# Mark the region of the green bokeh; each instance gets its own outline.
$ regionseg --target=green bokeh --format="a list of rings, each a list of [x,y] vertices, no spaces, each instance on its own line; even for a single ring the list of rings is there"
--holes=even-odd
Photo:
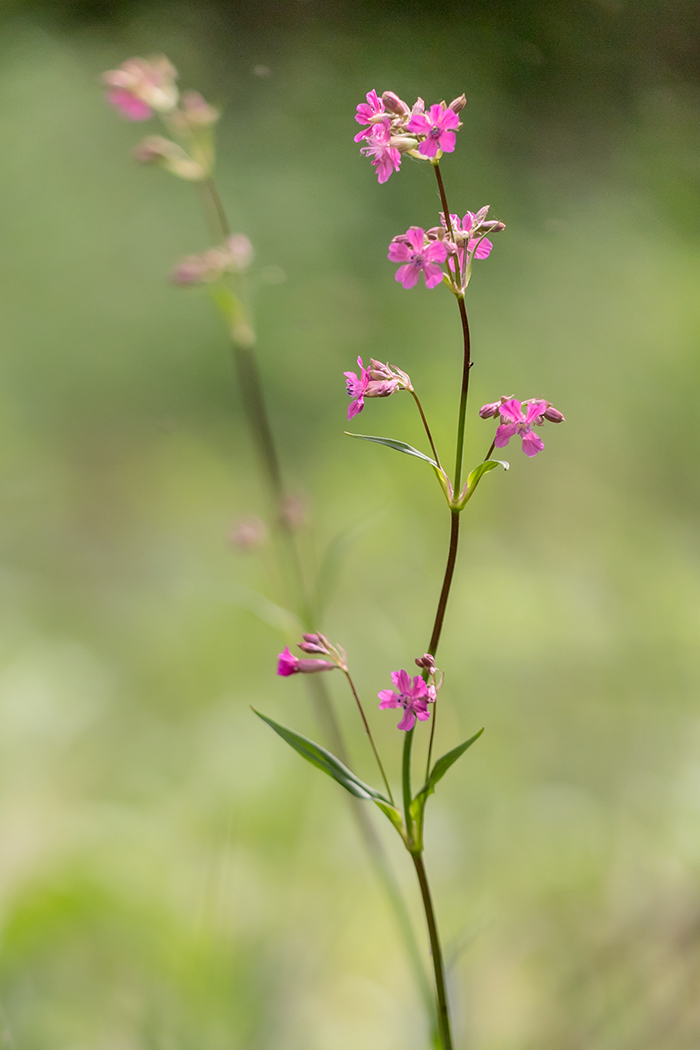
[[[130,55],[167,51],[187,85],[223,107],[217,179],[234,227],[252,237],[260,266],[282,268],[286,281],[261,285],[256,296],[259,354],[290,486],[307,501],[314,524],[302,537],[316,561],[339,535],[346,553],[324,625],[346,647],[394,779],[399,765],[395,712],[376,713],[372,696],[426,647],[447,546],[448,518],[436,483],[422,463],[344,437],[346,401],[341,375],[359,356],[388,358],[412,374],[442,448],[452,449],[460,360],[459,318],[447,292],[401,289],[385,256],[389,239],[412,224],[432,226],[439,206],[430,169],[410,161],[382,188],[352,142],[354,107],[373,86],[428,100],[468,94],[457,151],[442,166],[455,211],[488,204],[508,225],[468,292],[474,345],[473,406],[505,394],[551,399],[568,421],[544,431],[547,452],[530,462],[512,446],[509,475],[489,474],[470,506],[440,659],[447,672],[437,743],[441,753],[485,724],[485,734],[429,801],[427,854],[449,961],[458,1046],[467,1050],[696,1050],[700,1039],[697,981],[700,974],[700,568],[697,401],[700,329],[700,21],[695,4],[646,0],[465,5],[273,3],[4,4],[0,64],[2,356],[0,360],[0,1046],[39,1050],[424,1050],[424,1020],[390,915],[370,872],[340,790],[298,759],[250,713],[250,704],[312,736],[319,735],[301,680],[274,677],[275,654],[290,639],[274,627],[276,612],[251,593],[284,603],[269,551],[243,556],[226,539],[237,517],[266,511],[224,332],[204,296],[167,285],[172,262],[209,244],[194,187],[129,159],[142,130],[105,107],[98,75]],[[356,429],[423,442],[406,396],[368,403]],[[331,685],[360,777],[375,778],[363,735],[341,681]],[[413,876],[388,827],[382,831],[422,933]],[[483,456],[494,427],[472,417],[468,431],[468,464]]]

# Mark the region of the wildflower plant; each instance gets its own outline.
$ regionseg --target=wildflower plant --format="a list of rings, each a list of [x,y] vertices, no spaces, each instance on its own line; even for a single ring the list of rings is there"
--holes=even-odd
[[[433,472],[446,504],[450,527],[446,564],[425,652],[413,659],[411,669],[386,670],[393,686],[377,690],[377,710],[399,712],[396,755],[382,759],[373,736],[371,718],[356,688],[345,649],[321,633],[312,570],[305,564],[297,538],[300,508],[286,487],[255,356],[255,335],[248,296],[248,277],[254,258],[253,246],[245,234],[232,232],[213,177],[215,155],[213,127],[220,114],[196,92],[178,92],[176,70],[163,56],[150,59],[131,59],[104,75],[108,101],[127,119],[138,123],[159,117],[169,137],[149,136],[134,151],[138,162],[158,165],[177,177],[201,184],[215,243],[201,253],[187,256],[175,265],[170,278],[179,287],[198,285],[207,290],[224,319],[230,336],[249,425],[272,500],[269,525],[252,516],[239,523],[231,539],[242,549],[253,550],[272,537],[300,627],[297,656],[288,644],[277,657],[277,675],[305,677],[330,749],[256,711],[260,718],[304,758],[348,791],[353,813],[376,874],[384,886],[427,1009],[433,1046],[439,1050],[454,1050],[442,950],[424,859],[424,825],[428,800],[451,767],[482,736],[481,728],[433,762],[433,747],[438,707],[449,700],[449,685],[443,700],[444,672],[436,664],[458,554],[462,515],[485,474],[510,465],[492,454],[519,437],[523,453],[531,459],[545,448],[540,432],[547,423],[561,423],[565,417],[542,397],[519,400],[509,394],[480,408],[480,419],[498,423],[483,440],[488,450],[467,473],[464,466],[469,386],[473,359],[466,296],[474,265],[488,260],[494,247],[490,238],[506,229],[500,220],[489,218],[489,208],[452,212],[449,206],[440,166],[444,155],[456,151],[465,96],[427,106],[420,97],[411,107],[395,93],[370,91],[354,116],[361,129],[354,137],[382,185],[398,172],[406,155],[433,166],[441,205],[434,227],[411,226],[391,239],[387,259],[398,266],[394,278],[408,291],[422,280],[430,291],[443,285],[456,302],[460,320],[462,377],[458,392],[453,469],[448,473],[434,441],[426,413],[410,376],[397,365],[373,358],[344,373],[349,401],[347,417],[351,421],[363,412],[366,398],[384,398],[405,391],[413,398],[430,448],[430,455],[396,438],[350,433],[351,437],[379,444],[423,461]],[[424,908],[434,974],[432,990],[428,984],[415,932],[384,850],[366,816],[366,804],[376,805],[399,835],[415,869]],[[325,688],[326,672],[342,675],[363,724],[382,788],[366,784],[350,769],[345,744]],[[416,733],[427,734],[427,763],[416,772],[412,749]]]

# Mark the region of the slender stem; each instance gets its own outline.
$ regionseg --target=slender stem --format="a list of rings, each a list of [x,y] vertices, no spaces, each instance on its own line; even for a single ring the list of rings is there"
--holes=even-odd
[[[427,755],[425,781],[427,783],[430,773],[430,769],[433,746],[436,725],[437,709],[438,705],[436,696],[435,702],[433,704],[432,721]]]
[[[224,240],[230,236],[231,231],[227,216],[220,196],[213,178],[210,176],[203,182],[203,186],[208,194],[223,236]]]
[[[441,466],[440,459],[424,412],[420,401],[414,390],[410,390],[419,412],[436,462],[439,468]]]
[[[412,819],[410,813],[410,807],[412,800],[411,773],[411,755],[413,739],[415,728],[415,724],[414,727],[405,732],[402,765],[402,779],[403,801],[405,816],[406,829],[409,839],[412,837]]]
[[[484,462],[490,459],[493,452],[495,448],[495,437],[494,440],[491,445],[485,457]]]
[[[444,967],[441,947],[430,890],[421,854],[412,852],[412,857],[418,878],[425,912],[429,935],[435,975],[438,1009],[438,1019],[444,1050],[452,1050],[453,1046],[452,1042],[444,974]]]
[[[447,229],[450,238],[454,243],[454,234],[451,221],[451,217],[448,205],[443,181],[439,165],[439,161],[433,161],[433,166],[436,176]],[[459,253],[457,252],[454,257],[455,273],[457,287],[461,289],[461,276],[459,258]]]
[[[346,669],[344,672],[360,713],[364,726],[388,794],[393,807],[394,801],[390,786],[369,726],[366,716],[350,673]]]
[[[459,494],[461,490],[461,480],[467,403],[469,388],[470,371],[472,366],[470,332],[464,296],[458,296],[458,302],[463,332],[463,368],[458,421],[454,487],[455,495]]]
[[[446,567],[431,638],[427,652],[435,656],[438,647],[454,572],[458,548],[460,519],[460,513],[456,511],[451,511],[451,525],[450,542]]]

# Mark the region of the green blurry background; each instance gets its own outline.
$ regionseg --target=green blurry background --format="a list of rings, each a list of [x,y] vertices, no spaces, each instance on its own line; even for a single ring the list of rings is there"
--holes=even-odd
[[[413,375],[443,448],[451,448],[461,350],[458,317],[449,294],[400,288],[386,259],[387,241],[410,224],[433,225],[438,205],[431,170],[411,161],[382,188],[353,143],[355,106],[372,87],[433,101],[466,92],[465,128],[442,168],[454,211],[488,205],[509,227],[473,278],[469,297],[475,354],[473,407],[504,394],[551,399],[568,421],[545,430],[546,453],[530,462],[513,446],[510,474],[489,476],[469,510],[440,662],[447,670],[437,745],[442,752],[485,724],[485,735],[430,801],[427,857],[449,960],[458,1047],[468,1050],[695,1050],[700,1044],[700,560],[697,421],[700,321],[700,8],[691,0],[494,0],[446,5],[270,0],[261,2],[4,2],[0,48],[2,351],[0,363],[0,651],[0,1046],[32,1050],[424,1050],[423,1014],[391,919],[338,788],[307,766],[249,712],[251,703],[311,736],[319,735],[302,681],[275,678],[275,654],[288,642],[270,551],[244,556],[226,539],[236,517],[266,512],[223,330],[204,296],[168,287],[172,262],[209,244],[194,187],[131,162],[130,149],[150,126],[128,124],[104,104],[98,75],[132,55],[166,52],[191,86],[222,107],[218,180],[234,227],[252,237],[260,266],[282,268],[287,281],[261,286],[256,297],[260,357],[290,485],[308,502],[314,524],[301,538],[318,560],[336,536],[345,553],[323,625],[347,649],[367,704],[427,643],[446,551],[448,518],[438,488],[421,463],[343,437],[347,401],[341,376],[359,354],[393,360]],[[423,443],[407,397],[368,403],[359,428]],[[350,699],[335,679],[330,684],[361,776],[375,777]],[[395,713],[372,716],[394,777],[399,745]],[[413,876],[387,825],[386,842],[423,935]],[[481,458],[494,427],[471,420],[469,464]]]

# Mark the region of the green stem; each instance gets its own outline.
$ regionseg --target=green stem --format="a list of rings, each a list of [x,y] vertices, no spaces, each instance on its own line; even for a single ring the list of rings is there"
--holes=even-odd
[[[411,389],[411,393],[413,397],[419,412],[436,462],[439,468],[441,468],[440,460],[431,432],[425,415],[420,401],[415,391]]]
[[[461,492],[461,480],[467,404],[471,366],[471,353],[470,332],[465,302],[463,294],[458,297],[458,302],[463,332],[463,367],[457,433],[454,491],[456,496]]]
[[[444,966],[441,947],[433,905],[429,886],[421,854],[412,852],[412,857],[418,878],[425,912],[432,954],[436,985],[438,1012],[438,1021],[443,1044],[443,1050],[453,1050],[444,974]]]
[[[413,738],[416,725],[405,733],[403,750],[402,773],[403,802],[405,814],[406,831],[410,841],[412,835],[412,819],[410,813],[410,807],[412,800],[411,773],[411,757]]]
[[[394,806],[394,801],[390,786],[382,763],[376,746],[363,708],[353,681],[349,672],[346,669],[344,672],[360,713],[363,723],[379,769],[387,791],[390,802]]]

